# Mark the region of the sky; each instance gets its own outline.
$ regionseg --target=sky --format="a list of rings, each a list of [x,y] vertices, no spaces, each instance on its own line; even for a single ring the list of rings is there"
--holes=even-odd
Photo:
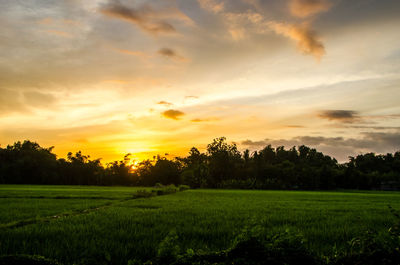
[[[34,141],[45,147],[55,146],[54,152],[60,157],[77,150],[106,162],[122,159],[125,154],[132,153],[133,159],[140,160],[167,153],[169,157],[186,155],[193,145],[203,151],[214,138],[222,136],[237,144],[239,149],[259,150],[268,144],[287,147],[307,145],[343,161],[352,156],[369,152],[384,153],[400,151],[400,1],[396,0],[132,0],[12,0],[0,0],[0,147],[27,139]]]

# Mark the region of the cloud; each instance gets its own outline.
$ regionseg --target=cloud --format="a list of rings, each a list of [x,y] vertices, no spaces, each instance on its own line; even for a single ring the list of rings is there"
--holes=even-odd
[[[191,122],[203,122],[218,121],[219,119],[220,118],[211,117],[209,118],[196,118],[191,120]]]
[[[174,57],[178,55],[171,49],[169,48],[163,48],[159,50],[158,53],[164,56],[169,57]]]
[[[137,9],[129,7],[123,5],[117,1],[110,1],[100,9],[101,13],[107,16],[120,19],[134,24],[136,25],[144,31],[154,34],[163,33],[169,33],[177,31],[171,24],[163,20],[160,20],[157,16],[157,12],[152,9],[149,5],[143,6]]]
[[[54,23],[54,22],[53,18],[49,17],[45,18],[43,18],[37,21],[38,24],[46,25],[50,25]]]
[[[305,128],[305,126],[299,125],[287,125],[284,127],[291,128]]]
[[[30,113],[34,109],[49,109],[54,107],[58,100],[52,95],[48,93],[44,93],[37,91],[30,90],[22,91],[12,89],[0,88],[0,116],[6,115],[12,113],[21,113],[25,114]]]
[[[202,8],[208,11],[216,14],[219,13],[223,12],[225,8],[224,2],[215,0],[198,0],[199,3],[201,7]]]
[[[350,126],[346,126],[343,128],[357,129],[361,129],[378,130],[391,130],[395,129],[396,130],[400,130],[400,126],[368,126],[356,125],[352,125]]]
[[[252,6],[257,9],[261,9],[261,5],[260,0],[243,0],[241,1],[247,4]]]
[[[279,140],[266,139],[258,141],[246,140],[242,141],[241,145],[250,148],[254,150],[261,149],[268,145],[277,146],[283,146],[288,147],[306,145],[317,149],[317,150],[334,157],[340,161],[346,161],[349,156],[354,156],[358,154],[370,152],[381,153],[393,152],[400,151],[400,130],[393,132],[369,132],[361,133],[359,138],[330,137],[316,136],[301,136],[288,139],[277,139]]]
[[[294,16],[301,18],[305,18],[314,15],[324,12],[328,11],[332,6],[332,3],[327,0],[291,0],[289,3],[289,7],[290,13]]]
[[[159,54],[163,56],[174,60],[180,61],[184,61],[188,60],[184,57],[180,55],[175,51],[173,49],[164,47],[159,50],[158,49],[158,54]]]
[[[278,34],[286,37],[296,42],[297,44],[297,49],[301,52],[308,55],[312,55],[319,61],[325,53],[325,47],[315,31],[311,27],[311,22],[305,22],[298,24],[293,24],[269,20],[262,14],[251,10],[247,10],[244,12],[234,12],[226,11],[223,4],[225,2],[218,2],[210,0],[198,0],[201,6],[201,7],[222,17],[228,32],[233,40],[238,41],[246,39],[248,33],[252,31],[261,34],[266,34],[270,33],[270,30]],[[259,9],[259,1],[243,0],[242,1]],[[310,2],[316,1],[318,0],[300,1],[304,5],[311,6]],[[296,0],[294,5],[299,5]]]
[[[185,99],[197,99],[200,97],[196,96],[185,96]]]
[[[45,30],[45,32],[50,34],[66,38],[72,38],[72,35],[69,33],[64,31],[58,30],[54,30],[48,29],[50,30]]]
[[[243,141],[242,140],[241,145],[244,145],[250,147],[254,147],[261,148],[267,146],[269,144],[269,140],[268,139],[259,141],[253,141],[248,139]]]
[[[314,56],[318,60],[320,60],[322,56],[326,53],[324,45],[318,38],[316,32],[311,29],[309,23],[303,23],[298,25],[290,24],[275,22],[272,21],[267,23],[272,30],[278,34],[282,35],[291,39],[297,42],[297,46],[298,50],[305,54],[309,54]]]
[[[118,52],[124,54],[131,55],[144,58],[150,57],[147,54],[141,51],[135,51],[124,49],[114,49]]]
[[[52,105],[57,101],[55,97],[53,95],[39,92],[37,91],[27,91],[23,93],[23,97],[25,102],[25,104],[29,105],[33,107],[39,107],[41,108],[46,107],[46,108]]]
[[[20,94],[19,91],[8,89],[0,87],[0,117],[6,114],[20,112],[27,112],[28,110],[27,105],[26,107],[21,96],[21,92]]]
[[[181,111],[172,109],[170,109],[168,110],[163,112],[162,114],[164,117],[176,120],[179,120],[181,116],[185,115],[185,113]]]
[[[351,123],[359,120],[361,118],[358,116],[358,112],[351,110],[326,110],[321,112],[317,115],[321,118],[326,119],[333,121],[339,121],[349,123]]]
[[[158,102],[157,103],[157,104],[161,105],[170,106],[174,104],[166,101],[160,101]]]

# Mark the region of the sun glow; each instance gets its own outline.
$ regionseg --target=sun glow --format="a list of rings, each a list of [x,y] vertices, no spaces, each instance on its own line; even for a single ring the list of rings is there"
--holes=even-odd
[[[132,172],[136,170],[138,166],[138,165],[140,162],[136,160],[134,160],[132,164],[130,166],[130,171],[132,171]]]

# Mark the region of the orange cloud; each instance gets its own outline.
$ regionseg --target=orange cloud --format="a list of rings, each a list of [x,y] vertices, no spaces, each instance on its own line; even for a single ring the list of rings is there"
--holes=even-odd
[[[174,104],[166,101],[160,101],[156,104],[161,105],[170,106]]]
[[[54,23],[52,22],[54,22],[52,18],[44,18],[37,21],[38,24],[46,25],[50,25]]]
[[[298,50],[299,50],[305,54],[310,54],[314,56],[319,61],[325,53],[325,48],[322,42],[318,38],[317,34],[312,30],[310,28],[308,23],[304,23],[299,25],[295,25],[283,23],[273,22],[268,22],[268,26],[274,31],[278,34],[282,35],[291,39],[297,42],[297,46]]]
[[[291,0],[289,3],[289,9],[292,15],[297,17],[304,18],[314,15],[319,13],[328,11],[332,6],[332,3],[327,0]]]
[[[147,54],[141,51],[135,51],[124,49],[115,49],[116,51],[120,53],[134,56],[139,57],[143,59],[148,59],[150,56]]]
[[[107,80],[101,81],[104,83],[114,84],[125,85],[130,83],[127,81],[115,79],[111,79],[113,80]]]
[[[176,120],[179,120],[181,116],[185,115],[185,113],[181,111],[172,109],[170,109],[168,110],[163,112],[162,114],[164,117]]]
[[[191,122],[204,122],[217,121],[220,119],[218,118],[211,117],[209,118],[200,118],[192,119]]]
[[[52,30],[48,29],[50,30],[46,30],[46,32],[51,34],[66,38],[70,38],[73,36],[69,33],[64,31],[56,30]]]
[[[224,2],[220,2],[215,0],[198,0],[199,3],[201,7],[202,8],[208,11],[212,12],[216,14],[221,12],[224,11],[225,5],[224,7]]]

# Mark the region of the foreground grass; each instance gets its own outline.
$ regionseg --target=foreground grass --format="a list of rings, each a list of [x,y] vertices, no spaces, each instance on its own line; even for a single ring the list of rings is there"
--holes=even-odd
[[[387,206],[400,210],[400,194],[379,192],[312,192],[213,190],[191,190],[166,196],[126,200],[133,192],[135,188],[111,188],[85,187],[83,193],[98,196],[99,200],[91,199],[95,203],[103,204],[106,198],[120,198],[108,207],[85,214],[78,214],[43,222],[11,228],[2,228],[0,235],[0,254],[36,254],[55,259],[67,264],[126,264],[131,259],[147,260],[156,256],[159,245],[170,233],[175,231],[178,238],[177,243],[182,253],[189,249],[209,251],[223,250],[231,246],[234,240],[245,228],[259,226],[272,233],[289,230],[302,233],[307,240],[308,247],[317,255],[330,255],[335,245],[337,249],[347,248],[347,241],[362,234],[367,230],[385,231],[396,221]],[[88,207],[87,200],[78,190],[82,188],[59,186],[49,187],[37,186],[31,191],[28,186],[6,186],[7,192],[0,186],[0,195],[15,194],[22,197],[27,194],[44,194],[49,197],[53,196],[54,206],[60,201],[65,201],[64,207],[76,199],[55,199],[59,193],[82,198],[80,207]],[[12,198],[2,198],[0,202],[0,208],[5,211],[13,204],[13,214],[8,214],[7,221],[15,214],[15,219],[24,218],[18,210],[26,209],[37,200],[51,200],[31,211],[46,214],[52,199],[16,199],[11,205]],[[53,210],[65,211],[61,205],[55,206]],[[79,198],[75,206],[79,207]]]
[[[12,226],[27,223],[33,223],[47,217],[53,217],[57,218],[61,215],[72,215],[79,212],[109,205],[116,202],[128,199],[132,199],[132,194],[138,190],[144,188],[124,187],[101,187],[79,186],[51,186],[29,185],[0,185],[0,228]]]

